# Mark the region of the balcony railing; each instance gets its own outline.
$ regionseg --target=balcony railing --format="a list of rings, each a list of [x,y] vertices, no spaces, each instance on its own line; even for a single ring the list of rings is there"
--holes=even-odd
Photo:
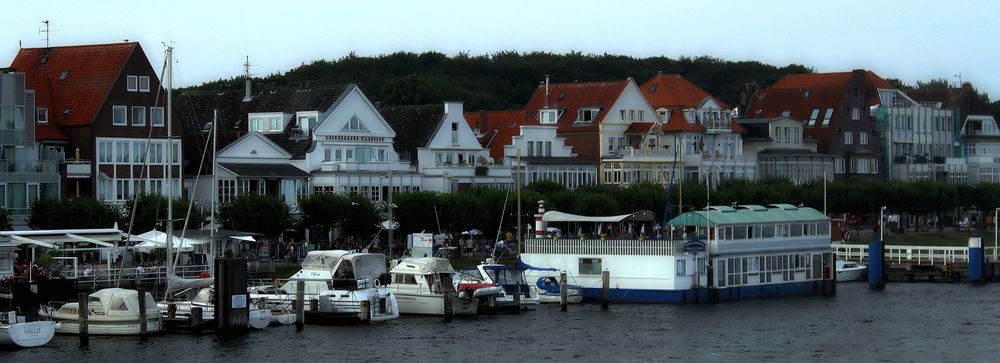
[[[625,148],[619,149],[612,152],[612,157],[673,157],[674,154],[672,150],[661,148],[639,148],[627,147]]]
[[[30,161],[8,161],[0,162],[0,172],[13,173],[59,173],[58,163],[55,161],[42,160],[40,161],[32,160]]]

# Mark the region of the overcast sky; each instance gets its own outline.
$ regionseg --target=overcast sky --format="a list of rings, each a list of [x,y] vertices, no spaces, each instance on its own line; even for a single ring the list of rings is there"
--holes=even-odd
[[[241,74],[245,55],[249,55],[255,75],[283,72],[314,59],[337,59],[353,51],[360,55],[377,55],[402,50],[418,52],[431,50],[449,54],[468,52],[475,55],[503,50],[626,54],[638,57],[664,55],[670,57],[709,55],[729,60],[756,60],[777,65],[800,63],[825,73],[866,67],[886,78],[899,78],[908,83],[936,78],[957,82],[957,74],[997,100],[1000,94],[1000,1],[743,1],[541,1],[267,1],[150,1],[128,0],[102,1],[19,0],[3,2],[7,11],[0,34],[0,65],[8,65],[20,47],[44,47],[44,35],[39,32],[44,19],[51,20],[51,45],[115,42],[127,39],[140,42],[157,71],[162,67],[162,42],[173,42],[177,63],[175,77],[178,87]]]

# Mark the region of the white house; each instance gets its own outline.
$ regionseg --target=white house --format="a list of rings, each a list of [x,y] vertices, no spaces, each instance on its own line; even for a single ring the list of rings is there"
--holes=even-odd
[[[597,181],[597,164],[578,158],[571,146],[565,144],[565,139],[557,136],[557,128],[550,126],[538,126],[526,125],[520,127],[520,135],[513,136],[510,143],[503,146],[504,156],[504,164],[516,169],[520,166],[520,178],[522,186],[536,181],[545,180],[553,181],[572,189],[586,185],[595,185]]]
[[[775,118],[741,119],[737,122],[746,130],[742,138],[744,155],[756,155],[757,178],[778,177],[784,177],[795,183],[802,183],[823,179],[832,180],[834,175],[834,158],[830,155],[817,153],[817,140],[805,137],[803,122],[785,116]]]

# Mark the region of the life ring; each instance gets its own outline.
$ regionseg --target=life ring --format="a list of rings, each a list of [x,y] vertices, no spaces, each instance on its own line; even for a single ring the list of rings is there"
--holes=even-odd
[[[381,287],[381,283],[380,279],[376,278],[375,280],[374,278],[374,285],[376,288]]]

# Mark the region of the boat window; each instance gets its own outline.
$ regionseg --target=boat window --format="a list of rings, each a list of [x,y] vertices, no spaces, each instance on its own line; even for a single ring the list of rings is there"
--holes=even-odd
[[[110,310],[117,311],[128,311],[128,309],[123,299],[119,297],[116,297],[112,299]]]
[[[579,274],[583,275],[587,274],[592,275],[599,275],[603,272],[602,265],[602,260],[599,258],[579,258]]]
[[[354,279],[353,265],[348,261],[343,261],[337,269],[335,273],[334,278]]]
[[[415,275],[409,274],[393,274],[393,283],[404,284],[413,284],[413,285],[417,284],[416,280]]]
[[[774,236],[775,226],[773,225],[766,225],[760,227],[761,233],[761,238],[773,238]]]
[[[678,259],[677,261],[676,259],[676,273],[679,277],[680,276],[686,275],[686,260],[682,259]]]

